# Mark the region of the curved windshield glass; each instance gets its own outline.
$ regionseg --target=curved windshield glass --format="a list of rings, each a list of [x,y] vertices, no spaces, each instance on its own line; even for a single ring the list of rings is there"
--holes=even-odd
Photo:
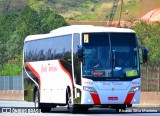
[[[139,75],[139,68],[138,49],[137,42],[136,38],[135,33],[86,33],[84,34],[83,35],[83,61],[83,76],[92,77],[108,77],[112,78],[118,77],[116,78],[123,77],[134,77]]]

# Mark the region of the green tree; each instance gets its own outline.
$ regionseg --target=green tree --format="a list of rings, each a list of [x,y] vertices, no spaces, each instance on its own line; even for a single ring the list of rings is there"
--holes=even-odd
[[[41,10],[41,12],[39,14],[41,21],[41,25],[42,33],[48,33],[52,30],[62,26],[67,26],[68,24],[62,16],[54,12],[47,9],[48,10]]]
[[[160,46],[159,48],[160,42],[160,33],[159,35],[160,31],[160,24],[159,22],[155,22],[148,24],[145,22],[141,22],[137,24],[132,28],[136,31],[138,38],[139,44],[142,46],[146,46],[148,50],[149,58],[148,65],[152,66],[159,65],[160,63]]]
[[[36,11],[28,6],[26,6],[26,7],[15,13],[6,15],[0,16],[0,51],[1,49],[0,58],[0,75],[17,75],[21,74],[22,61],[22,57],[23,43],[26,36],[36,34],[48,33],[52,30],[59,27],[68,25],[68,24],[62,16],[52,11],[48,10],[44,10]]]

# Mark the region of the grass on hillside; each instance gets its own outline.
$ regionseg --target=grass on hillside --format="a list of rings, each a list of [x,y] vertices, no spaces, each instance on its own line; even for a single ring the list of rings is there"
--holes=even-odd
[[[96,0],[99,2],[94,2],[87,0],[85,2],[80,3],[82,4],[78,4],[78,1],[70,0],[64,2],[60,1],[55,2],[44,2],[48,0],[28,0],[30,2],[26,2],[27,0],[11,0],[5,1],[7,0],[4,0],[0,1],[0,13],[3,12],[4,3],[12,6],[9,7],[9,11],[14,11],[14,7],[18,7],[17,3],[21,6],[23,7],[23,3],[25,5],[27,4],[32,7],[32,8],[37,10],[44,9],[48,8],[54,11],[59,13],[67,19],[70,20],[109,20],[109,15],[110,15],[113,4],[113,0],[108,1],[102,0]],[[122,12],[122,20],[125,19],[138,19],[145,15],[148,12],[156,8],[160,8],[160,0],[123,0],[124,2]],[[121,0],[119,0],[119,5],[116,12],[114,19],[114,20],[118,20],[119,18],[120,10],[120,6]],[[18,2],[13,2],[16,1]]]
[[[122,21],[124,18],[125,20],[130,19],[138,19],[142,17],[147,13],[152,10],[157,9],[155,8],[160,8],[160,0],[135,0],[135,1],[133,0],[129,2],[125,2],[125,4],[123,4],[122,15],[122,19],[121,17]],[[116,20],[120,17],[119,16],[120,7],[118,7],[115,17],[115,21]],[[128,12],[128,14],[124,14],[127,12]]]
[[[81,6],[88,6],[86,7],[78,8],[76,12],[78,12],[78,16],[74,11],[68,11],[68,12],[64,14],[66,15],[62,14],[62,15],[67,18],[69,19],[70,18],[69,16],[73,17],[70,19],[79,20],[109,20],[109,14],[110,16],[112,5],[113,7],[113,2],[107,3],[98,4],[94,5],[93,3],[89,3],[89,1],[86,5],[86,3]],[[120,19],[125,20],[138,19],[140,18],[150,11],[157,8],[160,8],[160,0],[154,0],[154,3],[153,0],[124,0],[124,3],[122,9],[122,18]],[[119,5],[118,7],[115,15],[114,20],[119,20],[120,10],[120,6],[121,0],[119,1]],[[94,7],[94,11],[92,11],[93,9]],[[107,15],[108,17],[106,17]]]
[[[103,3],[99,3],[95,4],[91,2],[84,2],[86,3],[82,3],[81,6],[82,7],[79,7],[74,10],[73,9],[66,12],[67,13],[61,14],[61,15],[68,19],[75,20],[102,20],[106,19],[106,15],[108,15],[109,14],[112,7],[112,3],[111,2]]]

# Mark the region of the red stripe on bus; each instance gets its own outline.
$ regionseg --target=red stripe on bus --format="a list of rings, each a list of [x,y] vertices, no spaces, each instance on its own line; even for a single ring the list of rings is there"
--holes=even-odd
[[[40,76],[39,75],[35,70],[30,64],[29,62],[26,62],[26,64],[28,67],[32,72],[38,79],[40,82]]]
[[[92,98],[95,105],[101,104],[100,101],[99,95],[95,93],[90,93]]]
[[[58,61],[60,66],[65,73],[67,73],[67,75],[69,76],[72,86],[72,90],[74,87],[72,77],[70,73],[64,68],[59,59]]]
[[[128,93],[128,94],[125,100],[124,104],[130,104],[135,94],[136,93]]]

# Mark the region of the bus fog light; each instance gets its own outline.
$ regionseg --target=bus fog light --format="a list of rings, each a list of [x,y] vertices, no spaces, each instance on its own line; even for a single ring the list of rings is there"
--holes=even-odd
[[[97,93],[96,89],[92,87],[88,87],[84,86],[83,89],[83,90],[88,91],[91,93]]]

